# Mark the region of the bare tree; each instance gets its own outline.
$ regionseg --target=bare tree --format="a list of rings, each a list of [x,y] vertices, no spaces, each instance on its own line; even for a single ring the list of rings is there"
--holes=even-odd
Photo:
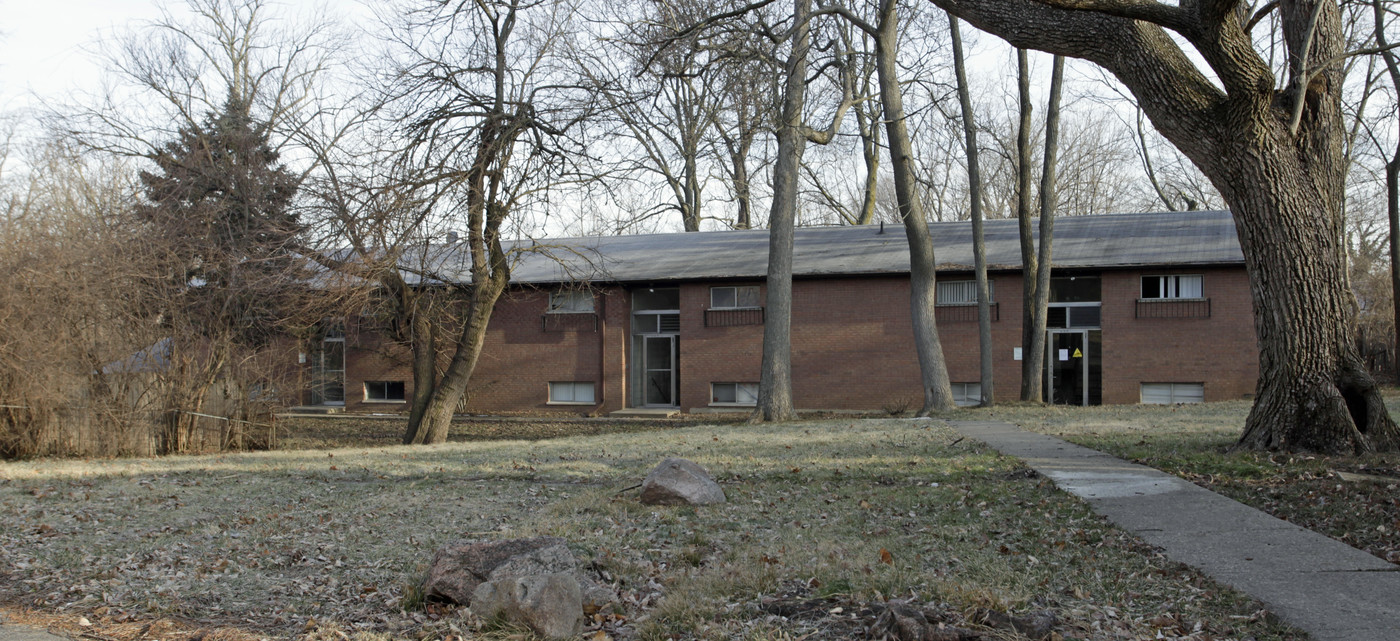
[[[853,100],[850,74],[842,69],[843,99],[833,115],[831,125],[824,131],[815,130],[806,124],[803,113],[806,101],[808,60],[811,47],[811,0],[794,0],[791,27],[787,30],[788,56],[785,65],[781,111],[776,128],[777,156],[773,174],[773,193],[769,223],[769,250],[767,272],[767,308],[765,319],[759,397],[752,421],[784,421],[795,417],[791,391],[791,342],[792,264],[798,181],[803,152],[807,143],[826,144],[832,140]]]
[[[1076,0],[932,0],[935,4],[1016,45],[1089,60],[1108,69],[1134,94],[1153,124],[1200,168],[1218,188],[1234,214],[1251,279],[1257,331],[1261,347],[1259,392],[1237,447],[1348,453],[1400,448],[1400,433],[1352,342],[1355,324],[1344,277],[1340,233],[1343,186],[1340,100],[1344,51],[1337,3],[1333,0],[1297,0],[1266,4],[1260,12],[1277,11],[1288,58],[1288,76],[1280,83],[1253,43],[1247,27],[1257,23],[1238,0],[1221,0],[1170,5],[1156,2],[1080,2]],[[1185,54],[1167,30],[1188,41],[1204,59],[1220,84],[1215,84]]]
[[[404,440],[415,443],[439,443],[446,440],[454,411],[466,393],[484,342],[487,326],[496,302],[509,283],[511,256],[503,243],[502,230],[508,219],[531,206],[574,171],[575,162],[588,146],[575,129],[592,112],[589,90],[567,73],[565,38],[577,13],[573,4],[504,0],[469,3],[424,2],[406,14],[391,36],[400,53],[390,87],[391,105],[401,109],[405,134],[409,143],[408,162],[427,169],[442,191],[460,190],[458,222],[465,228],[466,241],[458,251],[470,280],[462,285],[464,301],[451,355],[417,428]]]
[[[1385,163],[1384,169],[1389,237],[1389,249],[1392,301],[1400,301],[1400,135],[1396,135],[1396,148]],[[1380,0],[1372,0],[1374,37],[1391,83],[1392,90],[1400,104],[1400,64],[1386,34],[1387,19],[1392,11]],[[1395,372],[1400,376],[1400,305],[1391,304],[1395,308],[1396,354]]]
[[[989,288],[987,278],[983,221],[979,151],[976,123],[967,78],[961,34],[957,18],[950,15],[949,20],[957,88],[964,130],[971,217],[972,222],[978,310],[981,406],[990,406],[993,398],[992,347],[990,321]]]

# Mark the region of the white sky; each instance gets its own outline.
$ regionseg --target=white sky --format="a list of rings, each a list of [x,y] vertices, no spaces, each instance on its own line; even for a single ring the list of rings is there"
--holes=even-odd
[[[152,19],[159,15],[156,4],[149,0],[0,0],[0,104],[0,111],[21,111],[33,106],[32,94],[47,96],[60,95],[76,87],[91,87],[99,79],[99,67],[85,51],[100,37],[133,21]]]

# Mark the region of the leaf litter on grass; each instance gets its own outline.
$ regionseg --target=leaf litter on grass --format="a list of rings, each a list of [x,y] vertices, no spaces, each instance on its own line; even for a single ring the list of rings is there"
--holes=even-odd
[[[0,506],[9,517],[0,526],[0,601],[88,618],[98,625],[165,618],[204,627],[242,627],[264,637],[443,638],[515,634],[484,628],[463,609],[414,602],[410,595],[435,549],[458,538],[565,537],[591,571],[618,589],[622,612],[590,619],[589,634],[644,639],[843,638],[841,621],[890,599],[945,607],[965,617],[983,608],[1018,616],[1042,610],[1055,611],[1066,639],[1228,638],[1285,639],[1294,633],[1266,619],[1249,620],[1261,606],[1157,555],[1014,461],[957,438],[945,425],[930,421],[840,419],[755,427],[725,425],[554,439],[136,460],[9,463],[0,468]],[[705,508],[643,506],[627,492],[661,457],[684,456],[704,465],[724,487],[730,502]],[[822,617],[792,617],[764,610],[764,604],[799,583],[833,604]]]

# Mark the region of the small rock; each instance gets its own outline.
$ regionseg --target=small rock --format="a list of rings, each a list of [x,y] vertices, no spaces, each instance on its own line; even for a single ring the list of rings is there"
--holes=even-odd
[[[726,502],[725,493],[703,468],[688,460],[674,457],[665,459],[647,475],[642,484],[641,502],[650,505],[702,505]]]
[[[564,540],[555,536],[497,541],[458,541],[441,548],[433,558],[424,587],[424,596],[429,599],[473,606],[477,587],[486,582],[500,582],[516,577],[557,573],[568,573],[574,577],[583,595],[582,608],[589,613],[595,613],[620,600],[612,589],[595,581],[579,568],[577,559],[568,548]]]
[[[540,636],[551,639],[563,639],[576,636],[581,633],[583,622],[582,590],[576,578],[568,573],[560,572],[508,578],[480,583],[473,593],[471,609],[474,614],[486,619],[502,618],[525,625]]]

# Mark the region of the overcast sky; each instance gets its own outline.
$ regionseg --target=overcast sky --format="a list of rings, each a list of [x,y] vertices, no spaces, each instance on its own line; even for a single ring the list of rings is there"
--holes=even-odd
[[[84,50],[100,37],[133,21],[148,20],[158,16],[157,5],[150,0],[0,0],[0,14],[5,18],[0,23],[0,111],[22,110],[32,104],[29,94],[56,95],[75,87],[93,85],[99,77],[99,68]]]

